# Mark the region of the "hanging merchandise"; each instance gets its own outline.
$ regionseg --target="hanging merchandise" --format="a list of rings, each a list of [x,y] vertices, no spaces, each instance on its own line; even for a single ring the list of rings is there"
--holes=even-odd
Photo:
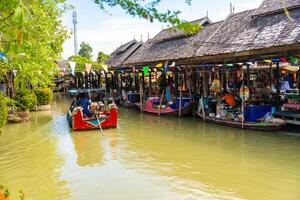
[[[220,93],[221,89],[221,85],[220,80],[216,79],[214,79],[212,83],[211,88],[210,88],[213,93]]]
[[[295,56],[289,56],[289,58],[288,58],[290,63],[292,63],[292,64],[296,65],[300,64],[300,58]]]
[[[160,63],[155,66],[158,68],[160,68],[164,66],[162,65],[164,64]]]
[[[145,76],[148,75],[149,71],[149,67],[148,66],[144,66],[146,67],[143,67],[143,71]]]
[[[175,67],[176,65],[176,63],[175,62],[171,62],[173,63],[169,66],[171,67]]]
[[[90,74],[92,66],[93,65],[89,63],[85,63],[86,71],[89,75]]]
[[[264,62],[269,63],[273,62],[271,61],[273,60],[264,60]]]
[[[70,66],[72,75],[74,76],[75,74],[76,62],[70,61],[69,62]]]
[[[0,53],[0,61],[7,61],[7,59],[6,54],[5,54],[1,52]]]
[[[235,65],[231,64],[227,64],[227,67],[233,67]]]
[[[239,92],[240,90],[240,98],[244,99],[246,102],[248,100],[250,95],[250,91],[248,87],[246,86],[241,86]]]
[[[286,57],[282,57],[281,56],[280,61],[283,62],[287,63],[288,61]]]

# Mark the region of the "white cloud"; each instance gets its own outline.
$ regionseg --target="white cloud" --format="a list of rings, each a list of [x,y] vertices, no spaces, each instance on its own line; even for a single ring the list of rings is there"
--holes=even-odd
[[[103,51],[107,53],[111,53],[114,49],[122,43],[125,43],[131,40],[135,37],[138,40],[140,40],[142,34],[144,42],[147,38],[148,33],[152,37],[159,32],[161,28],[159,24],[152,24],[142,19],[126,18],[114,17],[116,18],[109,19],[100,23],[100,26],[92,29],[80,29],[78,32],[78,42],[80,45],[81,41],[88,42],[93,48],[93,54],[96,55],[99,51]],[[73,55],[73,35],[64,45],[65,51],[63,57],[66,58]]]

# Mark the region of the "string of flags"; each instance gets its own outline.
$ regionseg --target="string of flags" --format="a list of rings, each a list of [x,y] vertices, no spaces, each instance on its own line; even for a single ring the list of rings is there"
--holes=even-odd
[[[70,69],[71,69],[71,73],[74,77],[75,74],[75,70],[77,65],[77,63],[73,61],[69,61]],[[92,65],[94,64],[89,63],[85,63],[85,70],[88,74],[91,73]],[[108,72],[108,65],[104,64],[101,65],[101,66],[105,72]],[[102,72],[104,73],[103,70]]]

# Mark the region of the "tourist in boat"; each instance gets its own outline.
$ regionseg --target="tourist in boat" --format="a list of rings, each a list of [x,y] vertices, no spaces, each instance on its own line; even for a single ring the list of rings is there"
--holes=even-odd
[[[90,116],[91,114],[90,109],[89,111],[89,107],[91,103],[87,96],[87,94],[83,94],[85,93],[81,94],[81,97],[78,103],[78,105],[82,107],[83,108],[83,112],[84,116]]]

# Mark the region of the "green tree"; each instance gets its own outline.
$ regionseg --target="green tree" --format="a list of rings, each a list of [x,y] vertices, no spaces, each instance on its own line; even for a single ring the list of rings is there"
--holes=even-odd
[[[60,58],[60,55],[63,49],[62,46],[63,42],[68,38],[68,33],[61,20],[62,15],[68,7],[64,0],[42,0],[44,1],[28,0],[24,1],[20,0],[12,0],[8,1],[0,1],[0,28],[1,32],[0,41],[0,52],[4,52],[7,56],[7,62],[1,64],[1,68],[8,70],[18,70],[15,81],[15,85],[18,87],[24,88],[28,82],[33,86],[42,86],[49,85],[52,81],[56,67],[54,61]],[[6,74],[2,72],[1,74]]]
[[[158,8],[161,0],[150,0],[146,1],[128,0],[94,0],[95,3],[98,4],[101,9],[104,10],[106,9],[106,6],[112,7],[119,6],[126,11],[126,13],[132,16],[137,16],[145,19],[151,22],[155,20],[165,23],[169,23],[172,27],[176,26],[178,28],[184,30],[188,34],[193,34],[197,32],[201,28],[199,25],[188,22],[184,20],[181,20],[179,16],[181,12],[179,10],[173,11],[172,10],[160,11]],[[183,0],[189,5],[191,5],[192,0]]]
[[[88,43],[84,42],[83,41],[80,45],[80,49],[78,53],[78,55],[79,55],[86,58],[91,59],[92,57],[92,53],[93,49],[92,48]]]
[[[104,63],[111,57],[109,55],[104,53],[105,52],[100,51],[97,56],[97,62],[100,63]]]

